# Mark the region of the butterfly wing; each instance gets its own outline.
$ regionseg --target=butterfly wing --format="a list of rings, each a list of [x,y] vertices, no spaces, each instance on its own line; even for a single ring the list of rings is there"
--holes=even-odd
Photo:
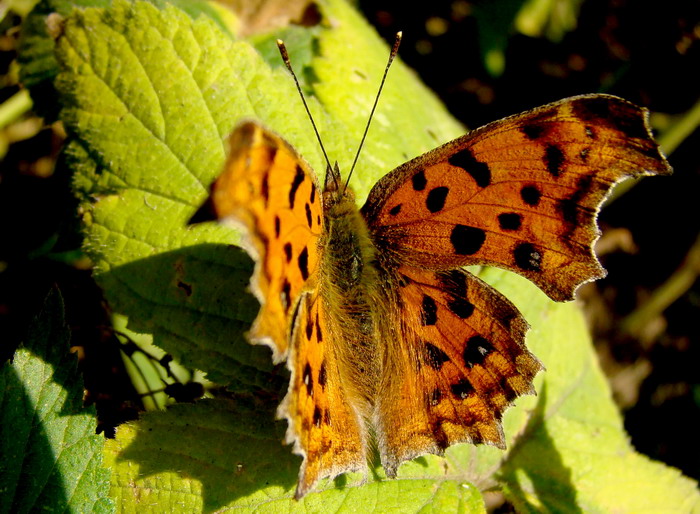
[[[386,356],[388,373],[384,374],[377,405],[378,437],[382,462],[391,477],[401,462],[424,453],[441,453],[449,446],[458,442],[485,443],[505,448],[505,441],[500,422],[502,412],[518,396],[533,392],[532,379],[543,366],[525,347],[524,338],[528,325],[516,308],[505,297],[476,277],[460,268],[449,271],[434,271],[408,266],[401,266],[394,281],[399,283],[400,341],[393,343],[389,341]]]
[[[604,273],[591,247],[597,237],[596,216],[600,206],[614,184],[627,176],[671,173],[670,168],[651,137],[645,111],[622,99],[605,95],[591,95],[571,98],[492,123],[408,162],[383,177],[372,190],[362,211],[378,246],[391,249],[404,262],[436,270],[474,264],[498,266],[518,273],[530,279],[552,298],[560,301],[572,299],[579,284],[601,277]]]
[[[593,95],[569,99],[492,123],[409,162],[389,173],[374,186],[362,211],[378,251],[378,266],[387,277],[395,313],[386,336],[385,366],[375,416],[382,462],[391,476],[402,461],[424,453],[439,453],[456,442],[487,443],[501,447],[505,445],[500,419],[505,408],[519,395],[533,392],[532,379],[543,366],[523,345],[527,324],[515,307],[493,288],[461,269],[461,265],[484,264],[499,266],[528,277],[555,300],[572,299],[576,287],[603,274],[591,247],[598,235],[596,213],[614,183],[628,175],[667,174],[671,171],[650,135],[644,111],[623,100],[611,96]]]
[[[228,160],[222,173],[213,185],[208,205],[218,219],[229,220],[242,227],[245,234],[243,244],[256,261],[256,269],[250,285],[261,304],[261,309],[248,335],[251,340],[272,346],[275,362],[281,361],[286,355],[290,338],[289,329],[294,307],[309,278],[317,269],[319,257],[317,243],[322,230],[322,208],[315,177],[309,166],[283,139],[254,122],[242,122],[231,134]]]
[[[297,498],[304,496],[319,479],[366,468],[366,435],[358,414],[349,402],[340,373],[340,359],[337,346],[328,340],[333,337],[333,332],[327,324],[330,318],[320,296],[315,292],[304,293],[294,316],[292,341],[288,361],[291,372],[289,391],[279,408],[278,416],[288,419],[286,442],[294,445],[294,451],[303,457],[296,493]]]
[[[340,374],[337,341],[332,340],[334,332],[319,294],[318,282],[323,279],[319,270],[320,242],[324,234],[322,199],[313,173],[308,165],[282,138],[253,122],[244,122],[235,129],[230,138],[229,156],[224,171],[214,184],[206,209],[213,211],[214,218],[231,220],[242,227],[246,235],[245,246],[257,262],[251,285],[261,304],[259,313],[248,335],[251,340],[267,343],[273,348],[276,361],[286,358],[291,374],[289,389],[278,411],[278,416],[289,421],[286,439],[303,458],[296,495],[302,497],[319,479],[366,467],[366,442],[365,430],[345,393]]]

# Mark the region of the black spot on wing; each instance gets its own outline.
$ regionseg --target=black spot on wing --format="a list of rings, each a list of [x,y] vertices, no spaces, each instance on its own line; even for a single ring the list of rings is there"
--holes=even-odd
[[[478,186],[484,188],[491,184],[491,172],[488,164],[478,161],[473,155],[469,148],[457,152],[448,158],[448,163],[451,165],[462,169],[472,176]]]
[[[523,201],[526,204],[533,207],[538,205],[540,201],[541,197],[541,192],[536,186],[532,185],[527,185],[522,188],[520,193]]]
[[[461,269],[456,269],[444,272],[443,272],[438,275],[441,284],[452,296],[459,298],[466,298],[467,294],[467,276]]]
[[[449,439],[443,427],[441,422],[436,423],[431,423],[431,433],[433,437],[434,442],[437,448],[440,452],[444,451],[449,445]]]
[[[291,285],[286,279],[282,285],[282,289],[280,295],[280,300],[282,304],[283,308],[285,312],[289,309],[290,305],[291,295]]]
[[[450,389],[453,395],[461,399],[466,399],[474,390],[474,389],[470,382],[465,378],[464,378],[451,385]]]
[[[466,319],[470,317],[473,313],[475,308],[473,304],[467,300],[463,298],[452,298],[447,302],[447,306],[450,311],[451,312],[461,319]]]
[[[559,209],[567,223],[574,225],[580,224],[577,214],[579,204],[581,204],[585,201],[586,197],[592,190],[594,183],[593,176],[589,175],[584,175],[577,180],[576,189],[573,193],[559,202]]]
[[[535,140],[539,139],[543,135],[545,131],[545,127],[543,125],[536,123],[529,123],[520,127],[520,129],[527,138],[531,140]]]
[[[276,214],[274,223],[275,237],[279,239],[281,227],[281,222],[280,218]]]
[[[287,242],[284,246],[283,249],[285,256],[287,264],[291,261],[292,255],[292,247],[291,243]]]
[[[309,363],[307,362],[304,368],[302,376],[302,381],[306,387],[307,395],[309,396],[313,396],[313,380],[311,367]]]
[[[512,402],[516,397],[517,399],[518,394],[508,380],[508,376],[503,375],[499,381],[499,385],[502,390],[507,402]]]
[[[327,382],[327,377],[326,362],[327,361],[323,360],[319,371],[319,375],[318,382],[321,387],[324,388]]]
[[[501,229],[511,231],[515,231],[520,229],[522,222],[522,218],[520,214],[514,213],[503,213],[498,215],[498,219],[499,225]]]
[[[426,206],[428,210],[432,213],[436,213],[443,209],[445,204],[447,195],[449,192],[449,188],[444,186],[440,186],[432,189],[428,194],[426,200]]]
[[[423,326],[431,326],[436,324],[437,320],[437,305],[434,299],[428,295],[424,295],[423,298],[421,308],[421,322]]]
[[[578,209],[577,204],[577,200],[575,194],[570,196],[562,199],[558,201],[557,207],[561,214],[564,220],[567,225],[575,227],[577,223],[577,215]]]
[[[322,333],[320,325],[318,311],[316,314],[315,325],[317,337],[317,340],[319,343],[323,341],[323,333]]]
[[[267,207],[269,199],[269,168],[264,173],[262,178],[261,185],[261,195],[263,198],[265,207]]]
[[[288,198],[289,202],[289,208],[292,209],[294,208],[296,195],[298,189],[305,179],[305,175],[301,167],[297,164],[295,175],[292,183],[290,189]]]
[[[427,180],[425,176],[424,170],[421,170],[412,176],[412,186],[415,191],[420,191],[424,190],[427,184]]]
[[[303,279],[305,280],[309,277],[308,262],[308,249],[306,246],[300,253],[297,260],[298,266],[301,273]]]
[[[407,276],[403,274],[398,274],[397,278],[399,286],[403,288],[407,286],[412,283],[412,280]]]
[[[541,271],[541,265],[542,255],[532,243],[519,243],[513,251],[514,260],[516,265],[523,270],[528,271]]]
[[[398,215],[401,210],[402,206],[402,204],[397,204],[389,210],[389,214],[393,216]]]
[[[453,226],[450,236],[451,243],[456,254],[461,255],[471,255],[479,251],[484,243],[486,238],[486,234],[484,230],[464,225],[458,225]]]
[[[429,394],[427,403],[431,406],[437,406],[439,403],[442,397],[442,391],[438,388],[436,388],[430,393]]]
[[[464,362],[467,367],[471,369],[473,366],[482,364],[487,355],[493,351],[494,349],[493,345],[486,339],[483,336],[477,335],[468,339],[466,343],[463,355]]]
[[[562,173],[562,166],[565,161],[565,157],[560,147],[554,144],[548,144],[545,150],[545,161],[547,168],[547,170],[552,176],[557,177]]]
[[[448,355],[442,350],[436,346],[430,343],[426,342],[425,345],[425,361],[427,365],[436,370],[440,370],[443,364],[449,361]]]
[[[312,339],[314,326],[310,319],[307,319],[305,330],[307,340],[311,340]]]
[[[576,190],[570,195],[557,201],[557,209],[561,214],[564,221],[566,230],[563,236],[563,241],[568,242],[572,233],[580,226],[588,226],[595,223],[595,213],[593,209],[584,205],[589,195],[594,194],[594,190],[597,185],[593,177],[588,174],[577,179]]]
[[[307,203],[305,205],[305,211],[307,222],[308,227],[312,229],[313,222],[311,210],[310,205],[311,204]]]

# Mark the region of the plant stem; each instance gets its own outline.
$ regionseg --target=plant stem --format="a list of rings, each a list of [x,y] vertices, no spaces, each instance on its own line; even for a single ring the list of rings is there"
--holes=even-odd
[[[4,128],[18,119],[23,114],[30,110],[33,104],[29,93],[26,89],[22,89],[15,94],[0,105],[0,129],[4,129]]]
[[[650,297],[635,310],[624,318],[620,324],[620,332],[634,336],[639,336],[650,321],[659,315],[669,306],[690,289],[697,279],[700,272],[700,236],[698,236],[681,266],[659,287],[654,291]]]

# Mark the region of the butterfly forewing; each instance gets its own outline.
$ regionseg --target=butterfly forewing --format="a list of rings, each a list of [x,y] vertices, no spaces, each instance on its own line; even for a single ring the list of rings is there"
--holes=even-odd
[[[276,362],[285,357],[288,347],[289,327],[294,307],[307,280],[316,271],[319,261],[317,243],[322,227],[322,206],[315,179],[308,166],[287,142],[256,123],[244,122],[235,129],[230,138],[229,156],[223,172],[212,187],[212,202],[218,218],[232,221],[245,229],[247,250],[256,256],[256,271],[251,283],[253,290],[261,304],[261,309],[249,334],[251,340],[272,343]]]
[[[578,285],[602,276],[604,272],[593,253],[592,245],[598,236],[596,217],[600,205],[614,184],[626,176],[670,173],[670,168],[651,138],[645,111],[619,98],[602,95],[588,95],[565,100],[490,124],[404,164],[381,179],[371,192],[363,211],[377,244],[391,249],[400,260],[431,269],[448,269],[459,265],[484,264],[502,267],[526,276],[556,300],[571,300]]]

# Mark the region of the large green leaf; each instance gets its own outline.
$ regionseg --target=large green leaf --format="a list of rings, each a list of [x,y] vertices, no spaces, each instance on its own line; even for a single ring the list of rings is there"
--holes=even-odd
[[[535,380],[540,396],[523,398],[503,417],[509,451],[457,444],[442,458],[428,455],[401,466],[397,481],[383,481],[381,468],[373,471],[366,484],[357,474],[324,482],[301,502],[290,500],[300,460],[280,444],[285,425],[273,422],[274,408],[285,382],[277,377],[266,348],[249,345],[242,336],[258,308],[246,289],[253,263],[235,244],[239,238],[232,229],[212,224],[187,228],[186,222],[203,200],[224,159],[226,136],[240,118],[256,118],[288,139],[318,171],[324,169],[323,160],[291,80],[274,51],[274,35],[255,39],[256,48],[243,41],[234,41],[207,17],[191,18],[175,8],[117,1],[112,8],[76,11],[68,18],[57,51],[61,71],[56,84],[62,96],[62,116],[71,137],[66,153],[74,169],[76,190],[83,200],[86,246],[96,264],[95,275],[113,309],[128,316],[131,330],[153,333],[155,343],[188,365],[203,369],[213,381],[230,384],[238,393],[270,392],[271,401],[213,400],[152,414],[121,429],[107,451],[114,470],[112,490],[124,510],[136,510],[157,501],[159,509],[209,510],[226,506],[273,510],[341,510],[358,507],[370,511],[417,511],[434,506],[466,511],[484,509],[478,491],[500,486],[517,506],[596,510],[630,510],[638,496],[647,496],[651,508],[698,504],[695,484],[660,464],[647,462],[631,449],[575,305],[555,305],[529,282],[503,271],[487,270],[482,276],[515,301],[532,326],[527,343],[549,369]],[[303,29],[286,30],[292,58],[300,57],[304,87],[329,155],[346,170],[352,160],[388,54],[387,47],[343,0],[321,2],[325,23],[301,35]],[[399,61],[392,69],[352,184],[363,199],[372,183],[397,164],[461,133],[461,127]],[[615,471],[616,458],[645,463],[623,475]]]
[[[18,60],[21,65],[21,80],[24,86],[32,90],[36,108],[44,115],[53,116],[56,109],[53,82],[59,68],[54,51],[55,39],[61,31],[61,19],[69,15],[73,10],[88,7],[107,7],[112,3],[108,0],[40,0],[23,22],[18,46]],[[192,18],[205,13],[217,21],[222,28],[227,27],[217,14],[218,11],[205,0],[178,0],[173,2],[181,6]],[[149,0],[156,5],[166,5],[167,0]]]
[[[43,511],[68,512],[113,512],[113,504],[107,496],[109,485],[109,471],[101,466],[104,438],[95,434],[97,424],[94,408],[83,408],[83,382],[77,367],[77,358],[69,350],[70,333],[65,325],[62,299],[58,291],[52,291],[47,298],[42,311],[32,324],[25,342],[15,354],[12,363],[3,363],[0,375],[0,512],[22,513]]]

